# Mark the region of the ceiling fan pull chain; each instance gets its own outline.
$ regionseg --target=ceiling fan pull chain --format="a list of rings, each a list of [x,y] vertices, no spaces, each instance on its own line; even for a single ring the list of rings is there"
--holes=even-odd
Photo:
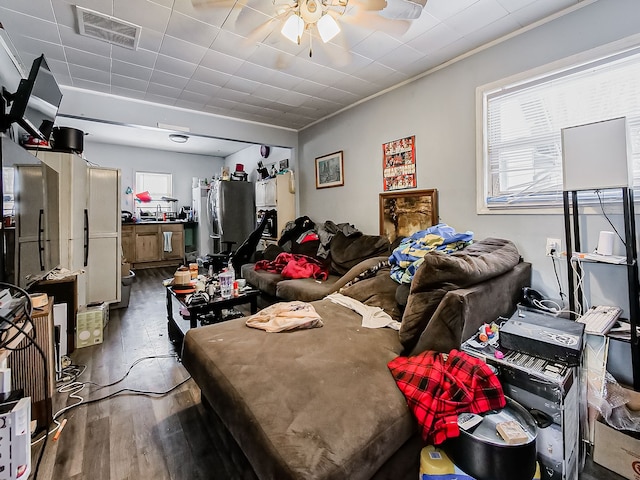
[[[310,29],[309,30],[310,42],[309,57],[312,58],[313,39],[313,36]]]

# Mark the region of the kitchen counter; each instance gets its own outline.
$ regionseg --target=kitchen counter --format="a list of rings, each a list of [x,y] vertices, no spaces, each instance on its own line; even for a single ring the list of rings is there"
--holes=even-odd
[[[144,220],[146,221],[128,222],[122,222],[122,225],[143,225],[166,224],[181,224],[187,226],[192,226],[197,225],[197,222],[184,220],[169,220],[165,221],[161,220]]]

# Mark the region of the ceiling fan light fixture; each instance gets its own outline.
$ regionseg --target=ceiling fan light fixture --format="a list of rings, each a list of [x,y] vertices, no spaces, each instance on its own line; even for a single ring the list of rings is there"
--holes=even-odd
[[[332,39],[340,32],[340,28],[338,24],[335,20],[331,15],[325,14],[318,20],[317,25],[318,31],[323,42],[326,43]]]
[[[282,35],[294,43],[299,44],[305,27],[305,23],[303,19],[298,15],[294,13],[287,19],[281,31]]]
[[[170,134],[169,137],[170,140],[176,143],[185,143],[187,142],[189,138],[187,135],[179,134]]]

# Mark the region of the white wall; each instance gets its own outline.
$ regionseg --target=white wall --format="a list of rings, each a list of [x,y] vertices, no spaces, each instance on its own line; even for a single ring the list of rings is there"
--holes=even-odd
[[[192,193],[191,188],[193,177],[210,178],[214,175],[219,175],[221,167],[224,163],[224,158],[147,149],[85,141],[84,146],[84,157],[93,164],[121,169],[122,202],[122,210],[134,211],[133,196],[125,193],[128,186],[135,190],[135,172],[140,171],[164,173],[171,173],[173,177],[173,196],[179,199],[176,209],[179,213],[180,207],[187,205],[190,206]]]
[[[254,182],[258,179],[257,170],[258,161],[262,161],[264,166],[269,166],[274,163],[279,164],[280,160],[289,160],[289,168],[295,171],[296,167],[292,149],[288,148],[271,147],[270,153],[267,158],[262,158],[260,154],[260,145],[253,145],[225,158],[225,164],[230,167],[230,172],[234,172],[237,163],[244,165],[244,170],[248,175],[248,180]]]
[[[459,230],[473,230],[477,239],[492,236],[512,239],[525,259],[534,265],[533,285],[552,297],[559,296],[551,259],[543,255],[547,237],[564,238],[563,215],[512,215],[502,214],[480,215],[476,213],[476,145],[475,96],[477,87],[640,32],[640,2],[633,0],[601,0],[459,61],[409,84],[302,131],[299,138],[299,170],[300,214],[309,216],[316,221],[349,221],[367,233],[378,233],[379,195],[382,191],[382,144],[405,136],[416,135],[417,189],[437,188],[439,193],[440,220]],[[315,190],[314,159],[338,150],[344,150],[345,187]],[[589,286],[622,306],[624,300],[614,300],[627,289],[601,275]],[[565,261],[558,263],[560,279],[566,284]],[[595,224],[590,229],[595,237],[604,224]]]

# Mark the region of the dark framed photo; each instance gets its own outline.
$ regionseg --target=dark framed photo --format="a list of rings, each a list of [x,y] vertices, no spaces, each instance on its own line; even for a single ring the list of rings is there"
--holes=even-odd
[[[341,150],[315,159],[316,183],[316,189],[340,186],[344,186],[343,153]]]
[[[423,230],[438,223],[437,189],[429,189],[391,193],[383,193],[379,194],[380,206],[380,235],[386,235],[391,243],[398,237],[407,237],[418,231]]]

